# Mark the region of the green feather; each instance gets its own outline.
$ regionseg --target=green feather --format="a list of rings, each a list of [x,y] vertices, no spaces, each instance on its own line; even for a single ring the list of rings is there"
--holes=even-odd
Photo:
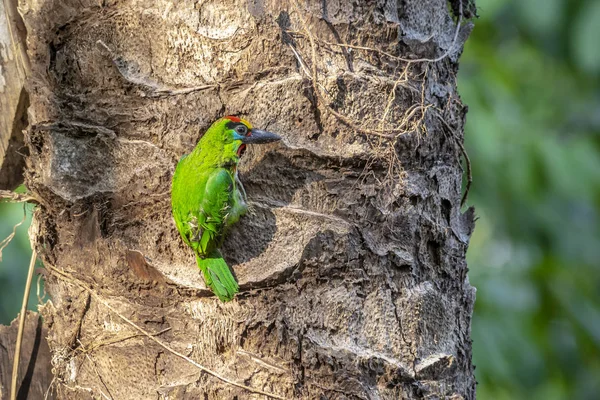
[[[248,210],[242,195],[236,184],[235,169],[240,159],[237,154],[242,140],[234,140],[233,131],[227,128],[228,119],[221,119],[214,123],[203,136],[194,150],[188,155],[181,158],[176,168],[172,185],[172,209],[176,225],[185,243],[193,249],[206,284],[223,301],[231,300],[238,291],[238,285],[218,250],[228,227],[237,221]]]
[[[196,257],[197,259],[198,266],[202,272],[206,284],[218,297],[222,302],[230,301],[239,290],[238,285],[229,268],[219,252],[215,249],[209,258],[202,258]]]

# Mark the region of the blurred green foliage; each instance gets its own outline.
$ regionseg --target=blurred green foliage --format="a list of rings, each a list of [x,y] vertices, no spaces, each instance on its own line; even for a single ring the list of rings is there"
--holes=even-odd
[[[0,264],[0,324],[8,325],[16,317],[21,307],[25,285],[31,254],[31,249],[27,231],[31,223],[32,205],[26,205],[14,203],[0,202],[0,242],[11,235],[16,225],[22,222],[20,226],[16,227],[15,235],[10,242],[2,251],[2,260]],[[37,279],[35,275],[30,295],[28,309],[37,310]],[[24,221],[25,211],[27,216]]]
[[[534,0],[478,0],[479,19],[463,53],[459,76],[459,92],[469,108],[466,129],[466,147],[472,161],[474,183],[469,203],[475,205],[479,218],[468,252],[471,283],[478,288],[472,331],[479,399],[597,399],[600,395],[600,23],[600,1]]]
[[[480,17],[462,55],[459,86],[462,98],[469,107],[466,130],[466,144],[473,166],[474,183],[469,203],[475,205],[479,218],[468,253],[471,283],[478,288],[472,331],[479,399],[501,400],[526,399],[597,399],[600,393],[600,54],[600,0],[477,0]],[[26,234],[29,218],[18,230],[18,235],[4,251],[0,271],[0,323],[7,324],[16,316],[20,306],[30,251]],[[22,204],[0,204],[0,238],[6,238],[23,216]],[[35,283],[31,295],[30,308],[36,307]]]

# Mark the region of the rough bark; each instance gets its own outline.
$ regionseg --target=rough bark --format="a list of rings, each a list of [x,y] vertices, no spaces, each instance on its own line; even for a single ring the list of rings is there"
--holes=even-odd
[[[24,87],[24,82],[29,66],[24,46],[25,33],[23,24],[15,6],[17,1],[0,1],[0,191],[5,189],[12,190],[23,182],[23,169],[25,162],[23,155],[25,151],[23,132],[27,124],[26,110],[28,105],[28,97]],[[5,2],[9,7],[5,9]]]
[[[47,333],[38,314],[33,312],[27,312],[19,365],[19,388],[16,399],[45,399],[53,399],[55,394],[48,392],[53,376],[51,370],[51,354],[47,343],[44,339]],[[8,326],[0,326],[0,398],[9,399],[10,394],[13,360],[18,327],[18,317]]]
[[[265,397],[199,370],[189,359],[232,381],[285,398],[357,398],[362,399],[475,398],[469,327],[475,290],[468,284],[465,254],[473,224],[472,211],[461,214],[461,146],[465,110],[456,92],[457,61],[471,26],[456,27],[472,14],[472,4],[429,0],[343,2],[331,1],[131,1],[42,0],[22,5],[33,72],[30,84],[27,185],[40,200],[38,249],[47,268],[47,289],[53,301],[42,308],[57,379],[55,388],[59,398],[171,398],[240,399]],[[224,114],[243,115],[257,126],[282,134],[282,143],[249,149],[240,171],[253,209],[228,236],[223,250],[239,281],[241,292],[232,303],[222,304],[204,287],[192,254],[179,239],[170,213],[169,194],[171,176],[179,156],[190,151],[211,122]],[[396,56],[433,61],[404,62]],[[348,48],[339,43],[374,49]]]

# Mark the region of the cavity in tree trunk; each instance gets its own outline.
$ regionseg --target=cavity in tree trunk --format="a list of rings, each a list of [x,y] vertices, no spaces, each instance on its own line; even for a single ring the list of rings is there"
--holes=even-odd
[[[473,223],[472,210],[461,214],[462,140],[465,111],[456,91],[457,61],[471,26],[465,21],[473,15],[473,4],[432,0],[336,2],[326,1],[75,1],[23,2],[21,9],[27,29],[32,74],[27,86],[30,98],[26,184],[39,200],[37,249],[47,267],[46,287],[52,299],[42,309],[56,376],[51,393],[63,399],[264,398],[263,391],[283,399],[360,399],[475,398],[471,359],[470,322],[475,292],[468,282],[465,254]],[[239,281],[241,293],[224,305],[204,287],[192,253],[180,240],[170,212],[170,181],[178,158],[191,150],[211,122],[224,115],[242,115],[258,127],[282,134],[283,142],[249,149],[239,170],[253,210],[229,233],[222,250]]]

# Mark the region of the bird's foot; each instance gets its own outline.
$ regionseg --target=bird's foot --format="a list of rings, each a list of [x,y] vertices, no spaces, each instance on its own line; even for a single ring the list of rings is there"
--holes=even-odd
[[[254,204],[250,203],[246,203],[246,213],[250,215],[251,216],[256,216],[257,214],[256,212],[257,208]]]

